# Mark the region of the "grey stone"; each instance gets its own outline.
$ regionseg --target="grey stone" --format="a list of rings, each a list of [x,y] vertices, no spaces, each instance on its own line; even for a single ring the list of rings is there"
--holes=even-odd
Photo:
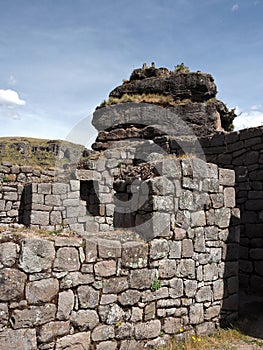
[[[147,305],[146,306],[144,310],[144,321],[148,321],[155,318],[156,309],[155,302],[153,302]]]
[[[74,327],[78,328],[80,331],[91,330],[95,328],[99,323],[99,318],[96,311],[92,310],[80,310],[78,311],[73,311],[70,317],[70,320]]]
[[[103,286],[103,293],[112,294],[110,293],[116,294],[128,289],[128,282],[126,277],[111,277],[111,278],[103,280],[102,284]]]
[[[169,258],[172,259],[176,259],[181,258],[182,244],[182,242],[180,241],[170,241],[168,242],[169,246]]]
[[[104,258],[116,258],[121,257],[121,243],[118,241],[114,240],[102,239],[98,239],[98,245],[99,257]]]
[[[0,303],[0,331],[7,325],[9,317],[8,307],[7,303]]]
[[[123,322],[121,323],[115,327],[115,335],[116,339],[130,339],[132,337],[133,333],[134,327],[131,323]]]
[[[131,322],[137,322],[142,321],[143,315],[143,310],[141,308],[137,307],[132,307]]]
[[[56,318],[59,320],[68,320],[73,309],[74,305],[74,294],[72,290],[68,290],[66,291],[60,292],[58,296],[58,306]]]
[[[141,294],[139,291],[135,290],[128,290],[122,293],[122,294],[118,296],[118,301],[119,301],[121,305],[125,306],[132,305],[130,306],[137,304],[140,299],[141,295]]]
[[[228,186],[234,186],[235,184],[235,174],[234,170],[226,169],[219,168],[219,182],[221,185]]]
[[[31,225],[35,225],[48,226],[49,224],[49,212],[41,211],[31,211],[31,217],[30,215]]]
[[[101,296],[100,305],[105,305],[113,303],[117,301],[117,295],[113,294],[102,294]]]
[[[180,261],[177,268],[177,274],[178,274],[183,277],[193,278],[197,277],[195,275],[195,262],[191,259],[184,259]]]
[[[96,350],[116,350],[117,348],[117,343],[113,341],[105,341],[100,343],[96,346]]]
[[[147,243],[135,242],[128,242],[123,244],[122,255],[122,262],[123,266],[133,268],[140,268],[145,267],[147,266],[148,256],[148,245]]]
[[[60,288],[65,289],[75,287],[80,285],[84,285],[89,284],[94,282],[94,278],[93,274],[85,274],[78,271],[74,271],[76,272],[70,272],[62,279],[60,284]]]
[[[161,322],[158,320],[153,320],[148,322],[135,324],[135,339],[139,340],[146,339],[150,339],[158,337],[160,333],[161,329]]]
[[[17,300],[23,298],[25,284],[27,277],[24,273],[18,270],[9,268],[5,268],[1,270],[0,271],[0,301],[10,301]]]
[[[58,294],[59,288],[59,284],[57,280],[52,278],[48,279],[45,279],[28,283],[26,286],[26,298],[29,304],[35,304],[49,302]]]
[[[169,250],[169,245],[171,243],[169,240],[169,244],[168,244],[167,240],[163,239],[155,239],[150,242],[150,258],[154,260],[160,259],[162,258],[166,258],[168,254]],[[175,243],[174,241],[173,243]]]
[[[97,262],[94,266],[95,275],[102,277],[107,277],[112,276],[116,274],[116,262],[113,260],[106,260],[108,261],[103,261]]]
[[[212,263],[204,266],[203,275],[204,282],[205,281],[213,281],[217,279],[218,277],[219,269],[216,263]]]
[[[117,324],[121,321],[122,321],[124,316],[124,312],[121,307],[116,304],[112,304],[110,305],[100,306],[99,308],[99,312],[100,318],[102,322],[111,325],[113,325]]]
[[[174,260],[166,259],[162,259],[159,263],[159,274],[160,278],[171,278],[175,276],[176,268],[176,261]]]
[[[214,282],[213,283],[213,292],[214,300],[219,300],[223,299],[224,295],[224,281],[222,280],[218,280]]]
[[[114,332],[114,328],[113,326],[105,325],[99,325],[93,330],[92,335],[92,340],[96,342],[97,341],[102,341],[114,338],[115,333]]]
[[[205,318],[206,320],[210,320],[214,318],[215,317],[219,316],[221,309],[220,305],[214,305],[216,306],[212,306],[208,308],[207,309],[205,312]]]
[[[93,288],[89,286],[80,286],[77,291],[78,293],[78,297],[80,305],[80,307],[85,309],[88,308],[95,308],[99,303],[99,291],[98,291]]]
[[[193,304],[195,305],[190,305],[190,309],[189,313],[190,321],[191,324],[198,324],[202,322],[203,322],[204,318],[204,314],[203,305],[201,304]]]
[[[15,264],[17,255],[17,246],[15,243],[11,242],[0,243],[0,261],[4,266],[11,267]]]
[[[185,282],[184,280],[184,285],[185,289],[184,287],[186,297],[191,298],[193,298],[195,296],[197,289],[197,281],[193,280],[186,280]]]
[[[79,254],[77,249],[73,247],[63,247],[58,249],[54,263],[54,271],[75,271],[80,269],[80,267]]]
[[[192,227],[202,227],[206,225],[206,219],[205,212],[203,210],[199,210],[191,213],[191,223]]]
[[[0,333],[0,341],[2,349],[9,350],[22,350],[37,349],[36,333],[36,329],[19,329],[17,330],[7,329]]]
[[[130,284],[131,288],[138,289],[145,289],[150,288],[154,278],[154,271],[152,270],[145,269],[142,269],[138,270],[132,270],[130,273]]]
[[[234,208],[235,206],[235,198],[236,194],[235,193],[235,189],[233,188],[229,187],[224,189],[224,205],[229,208]]]
[[[31,273],[39,272],[47,270],[51,268],[53,261],[55,257],[55,252],[54,243],[46,240],[33,238],[26,238],[22,243],[20,259],[19,264],[20,268],[26,272]]]
[[[68,191],[69,193],[69,186],[68,184],[60,183],[53,183],[52,186],[52,190],[53,194],[62,195],[67,193]]]
[[[174,298],[178,298],[182,296],[183,296],[183,283],[182,279],[174,278],[171,281],[170,279],[169,286],[170,284],[169,293],[170,297]]]
[[[85,239],[85,248],[86,262],[95,262],[97,259],[97,253],[98,255],[97,248],[97,243],[96,241],[91,239],[87,239],[86,241]]]
[[[195,297],[197,302],[199,303],[200,302],[211,301],[212,299],[212,294],[211,287],[209,286],[203,286],[205,287],[201,287],[197,292]]]
[[[169,317],[165,318],[163,329],[165,333],[175,335],[173,334],[179,333],[180,329],[182,325],[182,321],[180,319],[172,317]]]
[[[12,326],[14,329],[30,327],[38,326],[55,320],[56,308],[57,307],[53,304],[46,304],[42,306],[30,306],[29,308],[20,310],[18,309],[14,310],[14,311],[11,316],[11,322]]]
[[[61,338],[57,340],[56,346],[56,350],[76,350],[89,349],[90,341],[90,332],[80,332],[82,333],[77,333],[72,335],[68,335]]]
[[[182,257],[186,258],[188,257],[192,257],[194,252],[193,245],[193,243],[191,239],[184,239],[182,242]]]
[[[61,336],[63,336],[70,333],[70,322],[68,321],[53,321],[42,326],[39,331],[38,341],[42,343],[50,342],[51,341],[55,338]]]

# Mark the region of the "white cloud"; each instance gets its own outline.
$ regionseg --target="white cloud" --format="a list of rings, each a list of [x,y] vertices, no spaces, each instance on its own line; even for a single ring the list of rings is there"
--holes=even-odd
[[[13,90],[7,89],[9,90],[4,90],[0,89],[0,105],[13,106],[22,106],[26,104],[26,102],[20,98],[17,92]]]
[[[234,4],[232,7],[232,10],[233,12],[238,11],[239,7],[239,5],[238,4]]]
[[[239,130],[247,128],[260,126],[263,125],[263,112],[261,111],[256,110],[252,110],[248,112],[243,112],[238,115],[234,120],[233,122],[235,129],[235,130]]]

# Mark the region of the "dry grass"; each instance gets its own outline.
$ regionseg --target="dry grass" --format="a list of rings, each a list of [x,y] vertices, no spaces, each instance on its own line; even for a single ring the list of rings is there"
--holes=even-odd
[[[263,349],[263,341],[261,340],[249,337],[243,334],[239,330],[233,329],[220,329],[211,335],[203,336],[202,337],[192,336],[187,337],[185,340],[181,342],[173,340],[172,342],[165,347],[156,348],[156,350],[232,350]]]
[[[142,102],[154,104],[159,105],[164,107],[171,106],[176,106],[176,105],[189,103],[192,102],[188,99],[180,100],[174,100],[173,96],[168,95],[154,94],[124,94],[121,98],[117,98],[111,97],[106,101],[105,99],[98,108],[102,108],[103,107],[112,105],[117,104],[131,102],[139,103]]]
[[[76,154],[82,150],[83,150],[84,146],[75,144],[67,141],[59,140],[50,140],[34,138],[22,137],[0,137],[0,162],[7,161],[19,165],[29,165],[34,167],[34,169],[40,168],[52,170],[56,166],[58,162],[62,164],[67,163],[71,160],[69,158],[71,154]],[[52,145],[56,145],[59,149],[63,151],[64,157],[59,159],[54,152],[51,151]]]

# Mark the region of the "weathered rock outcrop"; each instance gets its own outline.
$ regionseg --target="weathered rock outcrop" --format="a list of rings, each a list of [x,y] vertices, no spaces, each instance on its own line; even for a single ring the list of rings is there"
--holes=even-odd
[[[146,69],[134,70],[129,81],[117,87],[108,96],[120,98],[125,94],[158,94],[167,96],[168,95],[172,96],[174,100],[189,99],[194,102],[202,102],[215,97],[217,92],[217,89],[213,77],[209,74],[198,72],[184,73],[186,72],[171,72],[162,68],[158,69],[154,68],[150,68]]]
[[[210,135],[218,131],[227,131],[231,129],[233,120],[235,116],[234,110],[229,111],[224,103],[216,99],[217,89],[213,77],[209,74],[200,72],[170,71],[165,68],[152,67],[133,70],[130,79],[114,89],[109,95],[109,102],[104,101],[94,114],[92,124],[100,132],[92,149],[102,150],[107,148],[115,141],[132,138],[152,139],[156,136],[167,134],[175,136],[192,135],[197,137]],[[153,127],[155,132],[149,133],[149,127]]]

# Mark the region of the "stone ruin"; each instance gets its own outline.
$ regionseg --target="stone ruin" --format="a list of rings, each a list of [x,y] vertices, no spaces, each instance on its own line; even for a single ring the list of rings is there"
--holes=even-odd
[[[0,169],[0,175],[13,180],[2,184],[0,192],[0,221],[2,229],[0,248],[0,271],[2,283],[0,287],[0,337],[5,349],[84,349],[136,349],[140,346],[152,348],[166,343],[171,336],[181,339],[190,334],[205,334],[220,326],[232,323],[238,316],[240,290],[253,291],[263,290],[263,242],[262,237],[263,183],[263,126],[231,133],[234,110],[228,110],[224,103],[216,99],[216,86],[211,74],[171,71],[153,67],[134,70],[129,80],[110,92],[110,98],[95,110],[92,123],[98,131],[98,136],[92,147],[94,151],[76,165],[50,172],[3,162]],[[28,237],[22,232],[13,236],[7,229],[21,225],[35,229],[46,229],[50,238]],[[77,236],[64,236],[68,229],[77,232]]]

